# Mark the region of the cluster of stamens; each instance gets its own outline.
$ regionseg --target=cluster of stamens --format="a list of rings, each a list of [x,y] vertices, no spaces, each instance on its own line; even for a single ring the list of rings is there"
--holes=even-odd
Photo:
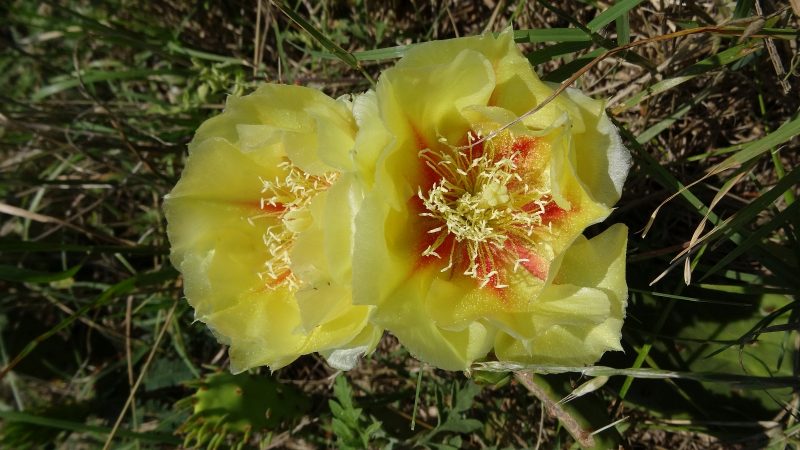
[[[536,243],[535,230],[542,225],[549,190],[532,188],[519,173],[520,152],[496,148],[491,140],[473,145],[480,137],[469,132],[467,149],[452,146],[442,137],[436,150],[428,148],[419,151],[418,156],[439,179],[424,193],[420,186],[417,194],[426,210],[419,214],[437,224],[426,232],[435,235],[434,241],[422,251],[422,256],[433,256],[448,261],[441,271],[445,272],[454,269],[455,263],[464,275],[478,279],[482,288],[491,282],[498,288],[506,287],[498,276],[499,259],[507,258],[510,252],[503,252],[509,240],[529,248]],[[518,255],[514,259],[514,270],[528,260]],[[466,253],[466,262],[454,263],[460,258],[456,252]],[[450,254],[439,254],[443,250]]]
[[[260,204],[260,209],[264,212],[257,217],[272,217],[280,220],[267,227],[263,235],[263,241],[269,256],[264,265],[264,270],[258,274],[269,288],[273,289],[283,285],[293,289],[299,288],[298,281],[291,270],[290,251],[296,236],[302,227],[302,221],[306,218],[303,211],[317,194],[327,189],[338,178],[338,173],[330,172],[320,176],[310,175],[286,160],[278,166],[286,175],[282,178],[277,176],[270,180],[260,179],[262,184]]]

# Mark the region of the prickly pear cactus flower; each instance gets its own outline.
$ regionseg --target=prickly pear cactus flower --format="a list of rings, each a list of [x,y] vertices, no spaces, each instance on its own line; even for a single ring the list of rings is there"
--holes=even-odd
[[[353,165],[350,153],[355,140],[356,126],[350,101],[332,99],[316,90],[299,86],[265,85],[248,96],[229,98],[224,112],[202,124],[189,146],[189,156],[180,180],[164,201],[173,264],[183,273],[185,294],[196,314],[230,350],[231,369],[236,373],[255,366],[267,365],[274,370],[309,352],[321,352],[334,367],[346,369],[354,365],[359,355],[374,349],[382,331],[368,323],[371,305],[352,306],[351,281],[352,224],[359,191],[353,189]]]
[[[605,220],[619,196],[630,165],[630,156],[603,110],[603,103],[570,89],[534,114],[506,129],[500,129],[543,101],[554,89],[540,81],[515,45],[510,29],[496,37],[489,35],[415,45],[396,65],[383,73],[374,92],[359,97],[360,124],[354,158],[362,173],[359,180],[367,193],[356,219],[353,271],[354,304],[375,306],[372,321],[392,332],[417,357],[443,369],[460,370],[491,352],[501,361],[578,366],[595,362],[606,350],[620,350],[620,332],[626,306],[625,259],[627,229],[617,224],[590,240],[581,235],[586,226]]]

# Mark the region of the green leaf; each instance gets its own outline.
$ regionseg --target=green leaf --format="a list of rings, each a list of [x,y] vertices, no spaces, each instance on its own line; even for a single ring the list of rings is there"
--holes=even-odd
[[[87,433],[93,433],[105,436],[110,433],[111,428],[66,420],[38,416],[22,412],[4,411],[0,410],[0,418],[9,422],[19,422],[60,429],[65,430]],[[120,437],[132,439],[137,439],[144,442],[148,442],[172,445],[177,445],[181,444],[182,440],[166,433],[150,432],[136,432],[125,429],[118,429],[115,434]]]
[[[331,411],[334,417],[343,417],[345,416],[345,412],[343,408],[337,401],[333,400],[329,400],[328,404]]]
[[[482,422],[475,419],[468,419],[454,418],[447,421],[440,427],[440,431],[448,431],[460,433],[470,433],[479,429],[483,426]]]
[[[592,43],[587,41],[585,42],[564,42],[553,44],[532,52],[527,57],[532,65],[537,65],[551,60],[559,56],[576,52],[591,47]]]
[[[108,288],[99,296],[91,302],[83,306],[70,316],[64,319],[55,326],[46,332],[38,336],[27,344],[0,372],[0,380],[23,359],[31,353],[42,342],[48,339],[67,327],[73,322],[91,310],[100,306],[104,305],[109,301],[114,298],[132,291],[135,287],[161,283],[168,280],[173,279],[177,276],[177,272],[171,267],[167,267],[160,270],[136,275],[120,282]]]
[[[707,217],[710,222],[716,225],[721,224],[721,219],[706,207],[704,203],[663,167],[648,153],[642,147],[640,142],[645,142],[641,134],[638,140],[620,123],[611,116],[611,121],[617,126],[621,134],[628,142],[642,162],[642,167],[658,182],[682,196],[693,208],[694,212],[702,217]],[[759,247],[754,250],[754,256],[760,259],[763,265],[788,285],[797,286],[799,282],[795,274],[796,270],[763,248]],[[746,238],[740,231],[725,236],[736,245]],[[700,95],[707,95],[711,88],[709,87],[695,97],[696,101]]]
[[[95,83],[119,80],[127,80],[148,79],[155,76],[186,76],[190,75],[190,71],[176,71],[173,69],[129,69],[131,70],[108,71],[88,71],[79,78],[72,76],[61,81],[57,81],[43,87],[31,96],[32,101],[39,101],[45,98],[60,92],[80,86],[81,82],[86,85],[90,85]]]
[[[626,14],[644,0],[619,0],[612,6],[604,11],[587,24],[587,27],[594,33],[624,14]]]
[[[733,14],[733,19],[739,19],[743,18],[748,17],[753,6],[753,0],[737,0],[735,8]]]
[[[769,294],[761,296],[759,307],[752,308],[750,314],[746,315],[726,310],[720,311],[713,307],[692,310],[693,320],[685,321],[675,336],[687,339],[673,353],[673,357],[682,365],[697,373],[710,372],[771,378],[792,377],[791,365],[778,366],[778,357],[782,352],[782,333],[759,333],[767,325],[776,323],[785,324],[788,317],[787,298],[779,295]],[[758,399],[765,408],[773,410],[780,409],[765,392],[759,389],[736,392],[736,397]],[[706,356],[713,340],[741,342],[735,349],[728,345],[722,346],[728,351],[717,351]],[[724,395],[731,395],[731,388],[723,383],[707,383],[706,387],[712,391]],[[778,314],[764,322],[760,311],[774,309],[780,312],[782,306],[787,313]],[[756,343],[749,342],[751,338],[756,339]],[[781,395],[779,390],[773,395]]]
[[[10,265],[0,265],[0,280],[16,282],[39,283],[46,283],[63,280],[74,277],[83,265],[77,265],[61,272],[43,272]]]
[[[355,52],[352,54],[360,61],[367,61],[376,60],[395,59],[404,56],[406,52],[412,45],[408,45],[406,46],[398,46]]]
[[[340,439],[344,441],[351,441],[355,437],[353,432],[350,426],[341,420],[337,418],[333,418],[331,425],[332,430],[336,436]]]
[[[85,252],[108,253],[137,254],[168,254],[169,250],[165,247],[139,246],[109,245],[88,245],[70,244],[55,242],[38,242],[0,239],[0,252],[74,252],[81,253]]]
[[[642,101],[680,85],[700,75],[722,67],[738,60],[758,50],[760,46],[751,43],[736,46],[725,50],[708,58],[702,60],[682,70],[672,77],[663,80],[652,85],[641,91],[626,101],[619,107],[614,108],[614,112],[618,113],[637,105]]]
[[[619,46],[625,45],[631,42],[630,39],[631,32],[630,31],[630,27],[629,12],[625,12],[616,19],[617,43],[618,47]]]
[[[786,121],[776,130],[764,137],[748,144],[743,148],[716,166],[712,171],[719,172],[741,165],[789,140],[800,133],[800,110],[798,110],[793,117]]]
[[[602,49],[596,49],[570,62],[547,74],[542,77],[543,81],[558,82],[562,82],[587,65],[598,56],[605,51]]]
[[[741,389],[782,389],[788,387],[800,387],[800,379],[792,376],[756,376],[736,374],[721,372],[703,372],[681,371],[641,368],[617,368],[602,366],[587,366],[583,367],[557,366],[534,364],[523,364],[491,361],[474,363],[472,368],[477,370],[498,371],[529,371],[538,374],[552,374],[577,373],[586,376],[626,376],[644,379],[680,379],[729,384]]]
[[[514,31],[514,40],[518,43],[529,43],[552,42],[562,43],[567,42],[589,42],[592,40],[590,35],[579,29],[575,28],[547,28],[543,29],[526,29]]]
[[[732,250],[727,253],[715,264],[710,268],[705,270],[703,274],[698,281],[702,281],[706,279],[728,265],[735,259],[751,250],[754,246],[770,236],[776,229],[795,217],[799,213],[798,209],[800,204],[796,202],[790,205],[754,232]]]
[[[645,144],[654,138],[673,124],[682,117],[686,115],[691,109],[705,99],[712,92],[712,87],[710,86],[705,88],[696,94],[687,102],[676,107],[670,115],[650,127],[641,133],[634,139],[640,144]]]
[[[462,388],[458,390],[455,396],[455,401],[453,407],[453,412],[463,412],[470,409],[474,401],[475,396],[481,391],[481,386],[478,385],[471,381],[468,381]]]
[[[374,81],[366,72],[360,64],[358,59],[351,53],[347,51],[331,40],[323,33],[299,14],[279,0],[272,0],[272,3],[294,22],[299,27],[310,35],[325,48],[339,59],[351,67],[359,71],[374,85]]]
[[[354,407],[352,400],[352,391],[344,375],[340,375],[335,379],[334,386],[334,395],[345,411],[346,410],[352,410]]]
[[[671,294],[633,288],[629,288],[629,292],[646,294],[654,297],[658,297],[683,301],[699,303],[706,303],[720,305],[742,307],[751,307],[752,305],[748,303],[710,299],[702,299],[695,297],[691,297],[683,295]]]
[[[782,196],[786,192],[795,187],[800,181],[800,168],[796,168],[782,178],[773,186],[764,192],[758,197],[743,208],[739,210],[736,214],[723,224],[709,231],[709,235],[713,233],[718,233],[726,231],[730,229],[737,229],[752,221],[763,211]]]

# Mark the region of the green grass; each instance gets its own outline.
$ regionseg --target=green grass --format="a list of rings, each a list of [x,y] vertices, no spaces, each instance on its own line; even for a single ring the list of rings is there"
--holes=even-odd
[[[394,2],[391,12],[374,2],[207,2],[16,2],[0,7],[0,377],[0,448],[174,448],[176,444],[330,447],[463,448],[570,448],[576,427],[589,432],[614,424],[593,436],[602,448],[624,443],[633,447],[796,448],[800,442],[798,371],[800,256],[797,153],[800,124],[796,48],[800,25],[790,9],[764,10],[765,20],[756,19],[753,1],[737,1],[728,8],[704,1],[660,11],[654,3],[629,0],[614,2]],[[500,31],[513,24],[517,41],[544,80],[570,80],[596,97],[609,99],[608,108],[636,162],[610,223],[623,222],[632,230],[628,253],[629,310],[623,333],[625,352],[610,353],[591,368],[514,367],[483,363],[469,374],[442,372],[416,362],[388,335],[377,352],[343,378],[311,355],[276,373],[254,369],[256,390],[291,389],[309,408],[278,415],[267,428],[244,435],[200,425],[190,405],[199,388],[227,368],[225,352],[182,299],[182,280],[170,265],[161,202],[181,174],[187,144],[198,125],[221,110],[226,95],[247,93],[263,81],[295,83],[319,88],[332,96],[363,91],[411,45],[433,39]],[[553,416],[509,370],[536,371],[535,383],[556,402],[593,376],[610,377],[604,385],[564,405],[562,415]],[[792,91],[784,95],[766,46],[772,40]]]

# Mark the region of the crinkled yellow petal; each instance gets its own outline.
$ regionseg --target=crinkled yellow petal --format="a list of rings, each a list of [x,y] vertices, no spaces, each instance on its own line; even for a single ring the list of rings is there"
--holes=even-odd
[[[431,281],[431,273],[411,278],[401,285],[375,312],[373,319],[376,323],[390,330],[405,345],[412,355],[437,367],[448,370],[464,370],[475,360],[484,357],[491,348],[494,337],[494,329],[476,321],[469,323],[462,327],[454,329],[442,329],[436,322],[428,310],[430,292],[426,285]]]
[[[437,79],[440,88],[449,89],[447,76],[437,77],[436,72],[439,68],[447,65],[447,61],[465,51],[474,52],[480,55],[478,61],[484,60],[490,63],[495,83],[486,101],[474,101],[469,104],[498,105],[510,110],[517,115],[522,114],[549,96],[552,90],[539,80],[532,70],[529,62],[517,49],[513,40],[513,32],[509,29],[496,37],[488,35],[438,41],[419,45],[411,49],[407,53],[396,65],[401,68],[416,67],[434,73],[433,77]],[[533,127],[545,128],[559,114],[554,106],[548,105],[533,117]],[[437,91],[429,91],[425,89],[407,92],[403,95],[424,99],[431,95],[437,95]],[[468,105],[458,105],[459,109]]]
[[[623,184],[632,163],[630,154],[623,144],[616,129],[604,112],[604,102],[592,99],[575,89],[566,89],[566,95],[577,107],[577,112],[586,126],[581,130],[573,130],[572,134],[574,142],[576,172],[586,192],[590,198],[609,207],[616,203],[620,198]]]
[[[337,185],[335,172],[353,169],[350,155],[356,132],[351,103],[331,99],[317,90],[297,86],[265,85],[249,96],[229,98],[224,113],[203,123],[189,147],[190,155],[180,181],[164,200],[174,265],[183,273],[186,297],[196,311],[196,317],[207,324],[223,343],[230,345],[231,369],[236,372],[260,365],[269,365],[273,370],[289,363],[301,355],[318,351],[333,358],[338,368],[353,364],[357,356],[373,349],[382,330],[369,323],[370,306],[352,306],[350,282],[350,253],[353,215],[361,194],[345,176]],[[268,237],[289,255],[289,266],[266,245]],[[299,291],[297,287],[324,286],[326,289]],[[326,257],[318,257],[322,248]]]
[[[303,333],[314,333],[308,347],[321,351],[345,346],[373,350],[373,342],[363,336],[380,336],[381,330],[368,322],[372,308],[368,306],[352,306],[351,265],[353,219],[362,195],[354,183],[352,174],[342,174],[338,182],[316,197],[309,206],[312,222],[308,229],[298,236],[292,250],[292,269],[303,280],[303,284],[295,295],[299,306]],[[337,363],[340,369],[344,363]]]
[[[260,292],[242,293],[234,306],[201,318],[224,343],[230,345],[229,353],[232,372],[237,373],[256,366],[267,365],[274,370],[289,364],[302,354],[309,353],[304,349],[309,337],[296,331],[300,321],[298,308],[290,292],[286,288],[275,290],[264,290]]]
[[[353,264],[353,303],[374,306],[373,321],[396,335],[416,356],[441,368],[464,369],[494,347],[500,359],[555,362],[558,356],[590,364],[606,350],[619,348],[619,334],[626,296],[624,280],[624,239],[615,228],[589,242],[580,235],[586,227],[606,218],[617,200],[631,160],[598,102],[573,91],[562,94],[539,111],[510,127],[505,127],[551,95],[553,87],[541,82],[514,44],[511,30],[498,35],[440,41],[415,46],[392,68],[383,73],[374,92],[357,99],[354,108],[359,128],[354,151],[358,180],[366,194],[356,217]],[[596,245],[611,253],[592,259],[609,280],[622,273],[622,281],[613,286],[567,279],[572,255],[588,259]],[[492,133],[492,140],[470,144]]]
[[[384,114],[396,113],[397,117],[386,117],[390,131],[412,133],[411,137],[421,144],[420,140],[430,143],[435,142],[442,137],[455,141],[464,137],[453,132],[464,129],[468,124],[461,115],[460,110],[470,105],[484,104],[488,101],[494,86],[495,79],[491,63],[485,56],[472,50],[465,49],[454,56],[453,60],[440,65],[433,70],[429,67],[410,67],[406,65],[399,65],[389,71],[379,82],[377,95],[389,101],[390,95],[396,103],[396,111],[385,107]],[[413,92],[425,92],[425,95],[407,95]]]
[[[350,341],[346,346],[334,349],[319,351],[325,358],[329,365],[340,370],[347,370],[352,369],[363,355],[372,353],[378,344],[382,336],[383,330],[375,326],[365,326],[361,333]]]
[[[264,286],[256,274],[268,255],[262,241],[263,227],[268,225],[262,220],[259,227],[246,219],[259,214],[260,185],[258,178],[260,174],[268,175],[271,169],[255,164],[224,140],[212,139],[196,147],[184,170],[183,176],[165,201],[164,209],[168,222],[168,233],[172,247],[171,259],[176,268],[184,273],[186,294],[201,320],[205,315],[234,305],[239,293]]]
[[[384,125],[381,119],[375,91],[370,90],[363,94],[356,97],[353,103],[353,114],[359,128],[354,146],[353,157],[355,168],[354,174],[362,186],[366,188],[371,188],[375,180],[376,167],[379,166],[378,160],[381,155],[381,150],[388,146],[393,138]]]
[[[403,284],[418,257],[418,249],[414,248],[416,237],[413,229],[407,226],[408,211],[390,208],[389,203],[393,200],[399,201],[400,195],[392,195],[389,189],[393,185],[388,185],[385,191],[375,190],[364,198],[355,220],[356,232],[353,249],[353,302],[357,305],[372,305],[382,303],[387,296]]]
[[[262,185],[259,181],[259,177],[274,177],[281,173],[274,165],[264,165],[255,161],[229,141],[219,138],[211,138],[193,146],[192,156],[187,160],[184,174],[166,198],[170,200],[196,199],[221,202],[258,208],[258,203],[252,203],[260,199]]]
[[[581,365],[595,362],[606,350],[620,350],[621,327],[624,318],[627,293],[625,278],[625,254],[627,239],[627,228],[619,223],[589,241],[580,236],[554,265],[558,269],[535,303],[531,314],[519,314],[498,326],[501,330],[495,343],[495,352],[500,359],[541,364]]]
[[[293,163],[307,173],[317,176],[332,169],[345,170],[352,168],[350,155],[356,128],[350,107],[344,102],[334,100],[317,90],[298,86],[265,84],[249,95],[242,97],[229,97],[223,114],[213,117],[202,124],[189,147],[191,153],[193,148],[209,138],[222,138],[237,146],[245,153],[252,153],[251,157],[257,161],[267,157],[264,165],[275,164],[275,153],[262,151],[269,146],[280,145],[279,155],[289,157]]]

